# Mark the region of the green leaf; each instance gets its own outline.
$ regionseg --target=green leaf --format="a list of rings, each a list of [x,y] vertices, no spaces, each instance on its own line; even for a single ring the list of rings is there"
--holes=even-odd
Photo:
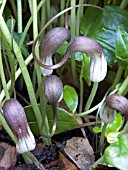
[[[83,55],[82,67],[80,75],[80,78],[84,78],[88,85],[89,87],[91,85],[90,74],[90,62],[89,57],[87,57],[84,53]]]
[[[3,2],[3,0],[0,0],[0,4],[4,3]]]
[[[128,34],[120,28],[118,28],[116,34],[116,57],[122,60],[128,60]]]
[[[128,160],[127,162],[128,158],[128,137],[124,136],[119,136],[118,139],[118,141],[112,144],[108,147],[107,148],[104,153],[104,160],[107,164],[112,165],[112,166],[117,168],[121,170],[128,170]]]
[[[120,136],[122,134],[122,130],[121,132],[110,132],[107,137],[107,142],[110,143],[116,143],[114,142],[118,141],[119,134]]]
[[[62,55],[64,55],[67,49],[69,43],[67,42],[66,42],[58,48],[56,52]]]
[[[57,108],[57,125],[55,134],[61,133],[68,130],[75,128],[77,125],[78,127],[78,124],[76,120],[73,116],[73,115],[69,113],[65,110],[60,108]],[[51,107],[49,105],[46,110],[49,124],[50,128],[51,130],[52,128],[53,119],[52,116],[53,116]]]
[[[122,127],[123,121],[122,116],[118,113],[116,113],[116,117],[113,122],[107,125],[105,136],[107,137],[108,134],[112,132],[118,132],[118,130]]]
[[[61,133],[68,130],[75,128],[78,124],[74,117],[69,113],[65,110],[60,108],[57,108],[57,125],[55,134]],[[25,110],[25,111],[27,118],[28,121],[31,129],[33,133],[33,134],[38,135],[40,134],[37,122],[33,111],[32,106],[28,106],[24,108]],[[51,107],[52,106],[47,106],[46,111],[46,112],[48,119],[50,130],[50,131],[52,130],[53,120],[53,113]]]
[[[127,32],[128,30],[128,22],[127,17],[128,19],[128,13],[124,10],[117,6],[106,6],[105,9],[107,12],[100,11],[99,9],[92,8],[88,8],[86,12],[84,18],[83,16],[82,22],[80,28],[82,34],[98,41],[99,43],[102,47],[106,57],[108,64],[112,65],[116,60],[115,52],[116,42],[116,32],[117,26],[120,26],[123,30]]]
[[[78,105],[78,96],[74,88],[68,85],[65,85],[63,91],[63,98],[70,110],[74,113],[75,112]]]
[[[13,31],[15,26],[16,21],[15,20],[14,18],[12,22],[12,18],[10,19],[8,19],[7,22],[7,26],[9,30],[12,35],[12,39],[13,37],[14,39],[15,40],[17,44],[19,44],[22,34],[23,33],[18,33]],[[29,40],[29,38],[28,33],[25,38],[25,40],[21,48],[21,51],[25,57],[28,57],[29,55],[28,49],[27,45],[26,45]]]
[[[98,133],[102,132],[102,127],[95,126],[94,128],[93,126],[93,129],[94,133]]]

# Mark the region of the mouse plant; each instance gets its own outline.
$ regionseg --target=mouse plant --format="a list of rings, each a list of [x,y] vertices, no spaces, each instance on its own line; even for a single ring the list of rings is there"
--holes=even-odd
[[[7,99],[3,106],[3,115],[5,118],[7,122],[10,127],[10,128],[14,134],[16,138],[16,149],[18,153],[24,153],[29,151],[34,150],[34,149],[36,145],[34,137],[30,129],[27,121],[25,112],[23,108],[20,103],[16,99],[12,98],[8,100]]]

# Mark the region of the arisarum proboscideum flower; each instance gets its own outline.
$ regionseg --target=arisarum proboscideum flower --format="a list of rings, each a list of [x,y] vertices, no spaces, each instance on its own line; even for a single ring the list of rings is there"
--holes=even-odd
[[[49,66],[51,65],[45,65],[47,64],[44,62],[42,64],[35,56],[36,61],[39,65],[45,69],[56,69],[62,66],[68,59],[72,53],[77,52],[81,52],[85,53],[89,58],[90,56],[90,80],[94,82],[98,82],[102,81],[105,77],[107,73],[107,62],[104,55],[103,51],[100,45],[94,40],[90,38],[83,36],[78,36],[71,40],[71,41],[69,45],[64,56],[61,61],[56,64]],[[53,50],[49,50],[50,51],[52,51],[49,55],[45,55],[46,50],[48,54],[48,45],[47,47],[47,45],[48,41],[44,41],[44,39],[42,44],[45,44],[46,42],[46,47],[44,48],[45,45],[43,45],[39,46],[43,49],[43,55],[41,55],[44,61],[46,61],[46,58],[50,56],[50,58],[52,53],[53,55],[53,51],[56,52],[55,51],[59,46],[60,45],[56,45],[56,48],[54,46]],[[51,49],[52,49],[52,42],[51,44]],[[47,35],[49,33],[48,31]],[[53,31],[52,29],[51,31]]]
[[[77,37],[76,37],[70,42],[69,47],[68,47],[65,55],[63,60],[67,59],[71,54],[72,53],[77,52],[81,52],[85,53],[89,58],[90,56],[90,80],[94,82],[98,82],[102,81],[105,77],[107,72],[107,63],[102,49],[100,45],[94,40],[90,38],[83,36],[79,36]]]
[[[107,97],[104,103],[104,108],[101,108],[100,112],[100,116],[102,120],[106,123],[109,123],[113,121],[116,115],[115,114],[116,111],[118,111],[123,114],[124,114],[125,122],[128,120],[128,100],[123,96],[119,94],[112,94],[108,96]]]
[[[55,75],[52,75],[48,76],[45,80],[45,95],[52,108],[53,114],[53,124],[52,131],[50,136],[53,136],[55,132],[56,128],[56,120],[57,108],[57,104],[62,98],[63,89],[63,85],[60,79],[60,78]]]
[[[41,60],[42,64],[50,66],[54,65],[53,64],[52,56],[55,52],[64,42],[70,38],[70,31],[67,29],[63,27],[57,27],[51,30],[47,33],[46,33],[41,42],[40,45],[39,49],[40,55]],[[48,76],[52,74],[53,70],[54,69],[46,69],[43,67],[41,67],[41,73],[46,76]]]
[[[10,127],[16,138],[16,149],[18,153],[24,153],[30,151],[34,149],[36,145],[34,137],[30,129],[27,121],[25,112],[23,108],[20,103],[16,99],[12,98],[8,100],[4,103],[3,110],[3,115],[5,118],[7,122]]]

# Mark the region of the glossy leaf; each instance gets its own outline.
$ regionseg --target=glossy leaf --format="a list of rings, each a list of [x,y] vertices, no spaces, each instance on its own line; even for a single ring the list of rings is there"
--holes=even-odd
[[[104,153],[104,159],[105,163],[106,163],[115,167],[121,170],[128,170],[128,160],[127,162],[128,158],[128,137],[124,136],[119,136],[118,139],[118,141],[114,143],[107,147],[107,148]]]
[[[116,58],[115,54],[116,40],[116,32],[117,26],[120,26],[123,30],[127,32],[128,30],[128,22],[127,17],[128,19],[128,13],[124,10],[119,7],[115,6],[106,6],[105,9],[108,12],[104,12],[98,9],[92,8],[88,8],[82,21],[80,28],[82,34],[98,41],[100,45],[101,45],[103,49],[107,60],[110,65],[117,61]]]
[[[118,137],[121,133],[122,135],[122,131],[120,132],[110,132],[107,137],[107,142],[111,144],[112,143],[114,143],[118,141]]]
[[[57,125],[56,131],[55,133],[57,134],[71,129],[76,127],[78,124],[74,117],[69,113],[65,110],[60,108],[57,108],[57,123],[56,121]],[[39,131],[38,125],[35,117],[34,114],[32,107],[33,106],[28,106],[24,108],[26,113],[27,119],[29,123],[31,129],[33,133],[34,134],[38,135],[40,134]],[[52,111],[51,106],[47,106],[46,111],[46,112],[48,119],[50,130],[52,130],[53,116],[53,115]]]
[[[63,94],[63,98],[70,110],[74,113],[75,112],[78,105],[78,96],[74,88],[68,85],[65,85],[64,87]]]
[[[102,132],[102,127],[95,126],[94,128],[93,126],[93,129],[94,133],[98,133]]]
[[[68,46],[68,42],[66,42],[58,48],[56,52],[62,55],[64,55],[66,51]]]
[[[8,28],[10,32],[11,34],[12,32],[12,37],[13,37],[17,44],[19,44],[22,34],[23,33],[18,33],[13,31],[15,26],[15,22],[16,22],[13,18],[13,22],[12,19],[8,19],[7,24]],[[28,33],[25,38],[24,42],[21,48],[21,51],[25,57],[28,57],[29,54],[27,45],[26,45],[29,40],[29,38]]]
[[[107,125],[105,136],[107,137],[108,134],[112,132],[118,132],[118,130],[122,127],[123,121],[122,116],[118,113],[116,113],[116,117],[113,122]]]
[[[122,60],[128,60],[128,34],[120,28],[118,28],[116,34],[116,57]]]

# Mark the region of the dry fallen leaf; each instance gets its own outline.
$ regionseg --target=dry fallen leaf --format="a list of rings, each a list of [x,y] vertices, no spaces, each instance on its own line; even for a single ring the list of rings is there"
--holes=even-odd
[[[15,147],[11,147],[13,146],[7,144],[7,143],[2,142],[1,144],[0,142],[0,169],[2,169],[2,168],[6,170],[8,170],[13,167],[15,166],[16,162],[16,155],[17,157],[16,153],[17,155]]]
[[[84,138],[77,137],[73,137],[73,138],[68,140],[66,144],[66,148],[65,146],[64,150],[69,157],[73,160],[80,170],[88,170],[94,162],[95,159],[93,150],[88,141],[88,139]]]
[[[60,166],[61,170],[78,170],[78,168],[67,159],[59,150],[59,154]]]

